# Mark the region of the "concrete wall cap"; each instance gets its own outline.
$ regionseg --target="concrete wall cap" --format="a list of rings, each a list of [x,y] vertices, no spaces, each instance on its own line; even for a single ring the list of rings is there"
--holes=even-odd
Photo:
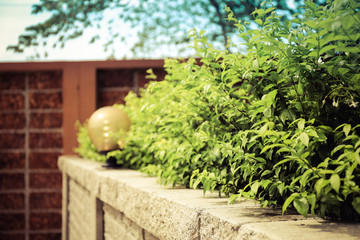
[[[296,214],[281,215],[281,209],[261,208],[255,201],[245,200],[229,206],[226,198],[219,198],[216,192],[204,195],[202,190],[184,189],[175,189],[162,186],[158,184],[156,178],[147,176],[137,171],[125,169],[107,169],[102,167],[103,163],[88,160],[75,156],[60,156],[58,164],[61,171],[86,189],[104,203],[121,212],[128,218],[139,226],[160,239],[239,239],[251,240],[260,239],[271,240],[290,239],[294,240],[313,239],[335,240],[339,239],[346,240],[360,239],[360,224],[332,223],[319,218],[310,217],[306,220],[303,216]]]

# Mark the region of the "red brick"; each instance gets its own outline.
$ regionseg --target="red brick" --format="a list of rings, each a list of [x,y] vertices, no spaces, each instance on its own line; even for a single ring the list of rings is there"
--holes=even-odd
[[[30,234],[30,240],[61,240],[61,233],[33,233],[35,234]]]
[[[24,109],[25,103],[25,99],[23,94],[19,93],[3,93],[1,94],[0,95],[0,110],[17,110]]]
[[[124,98],[127,96],[129,92],[127,91],[101,91],[99,95],[98,102],[98,107],[109,106],[110,106],[116,103],[119,104],[124,104],[125,102]]]
[[[25,218],[24,214],[20,213],[1,213],[0,216],[0,231],[13,230],[24,230],[25,226]]]
[[[30,133],[30,148],[34,149],[35,148],[62,148],[62,133],[56,132],[54,133],[48,132],[44,133]]]
[[[1,193],[0,196],[0,210],[13,209],[23,209],[24,207],[24,194],[20,193]]]
[[[61,189],[62,185],[62,176],[60,172],[56,172],[54,173],[31,173],[30,176],[30,186],[31,188],[42,189],[49,189],[47,188],[56,189]]]
[[[1,173],[0,176],[0,189],[24,189],[25,185],[24,174],[20,173]]]
[[[15,153],[8,153],[0,152],[0,169],[21,169],[25,168],[25,155],[26,154],[17,152]]]
[[[98,88],[123,87],[133,87],[134,85],[134,74],[133,70],[121,69],[112,69],[110,70],[98,70],[97,73],[97,80]]]
[[[41,193],[35,192],[37,193],[31,193],[30,196],[30,208],[33,209],[61,209],[62,203],[62,194],[59,192],[48,193],[46,192],[39,192]]]
[[[0,129],[21,129],[25,128],[26,122],[25,114],[23,113],[0,113]]]
[[[30,216],[30,229],[33,230],[43,230],[56,229],[60,229],[62,224],[60,223],[62,222],[61,217],[61,212],[59,211],[60,212],[42,213],[31,213]]]
[[[52,93],[30,93],[29,96],[30,108],[33,109],[61,109],[62,107],[62,93],[60,92],[54,92]]]
[[[30,118],[30,128],[38,129],[41,128],[61,128],[62,126],[62,113],[31,113]]]
[[[143,88],[146,87],[146,83],[147,85],[150,81],[154,81],[155,80],[145,78],[148,74],[147,75],[146,70],[141,70],[143,71],[139,71],[137,76],[138,82],[138,86],[139,88]],[[155,81],[162,81],[165,77],[166,73],[167,72],[162,69],[153,69],[153,73],[157,76],[157,79]]]
[[[29,88],[32,89],[57,89],[62,88],[62,76],[61,71],[42,71],[40,72],[33,72],[29,73]]]
[[[44,152],[31,152],[29,155],[29,165],[31,169],[56,169],[57,167],[57,163],[58,157],[62,154],[59,152],[50,152],[52,153]]]
[[[23,233],[0,233],[0,239],[3,240],[25,240],[25,234]]]
[[[24,90],[25,88],[25,73],[19,72],[1,72],[0,75],[0,90]]]
[[[0,149],[24,149],[25,143],[25,134],[19,133],[1,133],[0,136]]]

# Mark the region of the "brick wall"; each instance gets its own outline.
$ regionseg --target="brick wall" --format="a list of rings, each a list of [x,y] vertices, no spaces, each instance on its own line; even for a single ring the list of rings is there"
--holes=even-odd
[[[147,68],[153,68],[156,75],[164,79],[163,60],[134,60],[131,61],[83,62],[25,63],[0,63],[0,240],[10,239],[14,240],[61,239],[62,217],[61,213],[62,203],[62,176],[57,167],[57,159],[60,154],[73,154],[73,149],[76,145],[76,132],[74,125],[77,120],[84,122],[96,108],[117,103],[124,103],[124,98],[129,91],[139,92],[139,88],[144,87],[149,80],[145,78]]]
[[[57,157],[62,154],[62,71],[18,72],[6,71],[0,73],[0,194],[0,221],[1,239],[25,239],[26,235],[30,239],[60,239],[61,235],[61,175],[57,167]]]
[[[97,107],[109,106],[115,103],[125,104],[124,98],[131,91],[137,93],[139,92],[139,89],[145,87],[149,80],[150,79],[146,79],[146,69],[138,69],[101,69],[97,70]],[[156,68],[152,70],[158,78],[157,80],[163,80],[165,75],[164,70],[160,68]]]

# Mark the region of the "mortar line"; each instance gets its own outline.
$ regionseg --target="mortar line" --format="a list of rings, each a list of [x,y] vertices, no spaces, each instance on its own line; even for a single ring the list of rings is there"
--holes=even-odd
[[[25,202],[25,240],[29,240],[30,222],[29,224],[30,219],[29,194],[29,162],[29,135],[30,117],[29,100],[30,102],[29,95],[29,77],[27,72],[25,75],[25,89],[24,93],[25,103],[25,117],[26,121],[25,128],[25,147],[24,145],[25,151],[25,171],[24,175],[25,181],[25,194],[24,198]]]

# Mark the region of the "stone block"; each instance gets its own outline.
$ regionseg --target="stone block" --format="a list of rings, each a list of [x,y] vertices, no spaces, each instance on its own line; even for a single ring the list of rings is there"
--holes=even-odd
[[[21,93],[0,93],[0,110],[23,110],[25,106],[25,99],[23,94]]]
[[[57,212],[34,212],[30,213],[29,225],[31,230],[43,230],[60,229],[62,221],[61,216],[61,211]]]
[[[61,209],[62,203],[62,196],[61,192],[34,192],[30,193],[30,200],[29,198],[30,204],[30,209]]]
[[[24,230],[25,228],[25,215],[22,213],[0,213],[0,231],[5,231],[20,230]]]
[[[80,227],[73,224],[69,225],[69,240],[89,240],[86,230],[82,229],[80,229]]]
[[[33,149],[53,148],[62,148],[62,141],[63,141],[61,132],[52,132],[48,131],[50,132],[36,132],[30,133],[29,140],[30,138],[30,148]]]
[[[143,240],[159,240],[159,239],[149,232],[145,230],[143,230],[144,234],[143,235]]]
[[[124,98],[128,95],[129,91],[127,90],[118,90],[120,91],[115,90],[111,90],[109,91],[100,91],[98,94],[98,106],[101,107],[106,106],[110,106],[114,104],[124,104],[125,102]]]
[[[341,239],[352,240],[358,240],[360,236],[360,231],[359,224],[332,222],[327,221],[316,218],[308,218],[307,220],[297,221],[283,221],[275,222],[255,223],[247,224],[241,227],[238,239],[251,240],[263,239],[268,240],[278,240],[282,239],[301,240],[309,239],[324,240],[337,240]]]
[[[47,113],[31,113],[30,116],[30,128],[33,129],[37,129],[56,128],[61,128],[62,126],[62,113],[55,112],[53,113],[49,113],[45,112]]]
[[[29,157],[29,167],[32,169],[56,169],[57,167],[57,161],[58,157],[62,154],[59,152],[30,152]]]
[[[24,189],[25,185],[25,181],[24,174],[22,173],[1,173],[0,176],[0,188],[1,190],[10,189]]]
[[[29,240],[61,240],[61,233],[31,233],[29,237]]]
[[[130,87],[130,88],[134,86],[134,71],[132,68],[131,70],[125,69],[102,69],[97,71],[97,84],[99,89],[105,88],[124,87]]]
[[[25,88],[25,78],[26,74],[23,72],[0,72],[0,90],[24,90]]]
[[[8,153],[4,152],[0,152],[0,169],[24,169],[25,167],[25,154],[22,152],[14,152]]]
[[[0,233],[0,239],[3,240],[25,240],[25,234],[23,233]]]
[[[62,107],[62,93],[60,92],[48,92],[50,93],[44,92],[31,92],[29,95],[29,100],[30,108],[33,109],[61,109]]]
[[[30,175],[30,188],[39,189],[61,189],[62,185],[62,174],[59,172],[36,172],[28,174]]]
[[[103,213],[104,211],[104,235],[105,239],[112,239],[116,240],[116,239],[139,240],[143,240],[143,232],[141,228],[135,223],[128,218],[122,213],[118,211],[110,206],[104,203]]]
[[[24,209],[25,204],[24,203],[24,194],[22,193],[0,193],[0,210],[19,209]]]
[[[69,239],[82,239],[87,240],[91,239],[91,223],[90,221],[94,220],[91,215],[91,211],[94,211],[94,209],[89,209],[91,205],[91,199],[90,192],[84,188],[76,182],[72,180],[69,181],[68,212],[68,216],[69,222],[68,220],[69,232]]]
[[[104,204],[104,223],[105,235],[107,239],[116,238],[122,231],[116,234],[115,228],[120,229],[122,224],[131,229],[142,229],[143,240],[147,235],[151,239],[189,239],[194,240],[198,239],[217,240],[271,240],[292,239],[297,240],[314,239],[335,240],[339,239],[346,240],[359,239],[360,233],[359,224],[334,223],[318,219],[306,219],[298,214],[281,215],[281,209],[261,208],[255,201],[243,200],[233,205],[227,205],[227,198],[219,198],[216,193],[203,195],[202,190],[182,189],[170,189],[157,184],[156,178],[148,177],[138,172],[124,169],[105,169],[101,167],[102,163],[87,160],[74,157],[59,157],[59,168],[81,188],[86,189],[90,195],[97,196]],[[69,225],[69,229],[74,227]]]
[[[62,72],[60,71],[37,71],[35,72],[31,72],[27,75],[29,75],[29,89],[58,89],[62,88]]]
[[[25,134],[21,133],[1,133],[0,136],[0,149],[24,149],[25,143]]]
[[[25,128],[26,122],[25,114],[23,113],[0,113],[0,129],[21,129]]]

